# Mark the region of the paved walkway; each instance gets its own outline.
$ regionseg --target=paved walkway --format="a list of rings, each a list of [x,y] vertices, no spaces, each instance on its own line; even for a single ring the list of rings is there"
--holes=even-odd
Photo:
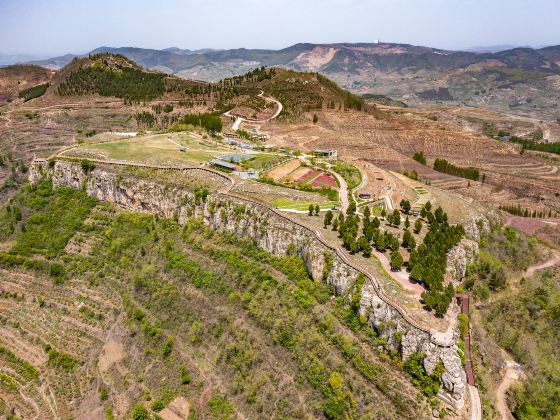
[[[339,196],[341,204],[341,209],[344,214],[346,214],[346,212],[349,206],[348,191],[348,187],[346,182],[341,175],[336,172],[332,171],[331,171],[333,175],[337,178],[338,181],[340,186],[339,189]]]
[[[403,288],[412,293],[420,300],[421,294],[426,290],[421,284],[414,282],[410,279],[410,274],[406,270],[396,271],[392,271],[389,260],[386,255],[380,252],[375,249],[374,248],[372,254],[379,259],[385,269],[393,279],[395,279]]]
[[[471,415],[470,420],[482,420],[482,409],[480,396],[478,390],[475,386],[469,385],[468,386],[469,395],[471,403]]]

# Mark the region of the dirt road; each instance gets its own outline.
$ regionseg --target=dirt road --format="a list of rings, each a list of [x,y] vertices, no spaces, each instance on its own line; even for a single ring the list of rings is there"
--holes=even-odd
[[[525,271],[524,275],[525,277],[529,277],[535,273],[537,271],[548,268],[552,267],[560,263],[560,253],[558,252],[554,252],[553,256],[547,260],[543,262],[535,264],[531,266]]]
[[[272,97],[266,96],[264,95],[264,91],[260,91],[262,92],[257,96],[261,97],[267,101],[276,103],[276,109],[274,113],[271,117],[264,119],[260,120],[256,119],[251,119],[239,117],[232,115],[230,110],[222,114],[229,117],[234,117],[237,119],[232,126],[232,130],[235,131],[238,129],[243,121],[247,121],[253,123],[264,123],[272,120],[279,116],[283,109],[283,106],[280,101]]]
[[[511,360],[506,360],[506,371],[504,375],[503,379],[498,388],[496,392],[497,408],[499,412],[502,419],[507,420],[512,420],[513,417],[507,405],[506,396],[507,391],[510,386],[521,379],[522,371],[520,366],[516,363]]]

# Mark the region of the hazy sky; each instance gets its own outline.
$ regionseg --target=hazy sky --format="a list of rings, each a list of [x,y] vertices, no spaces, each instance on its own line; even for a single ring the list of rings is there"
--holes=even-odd
[[[515,45],[560,45],[560,0],[158,0],[0,0],[0,52],[46,54],[83,53],[100,46],[133,46],[158,49],[174,46],[193,49],[208,47],[215,48],[282,48],[298,42],[371,42],[378,38],[382,41],[407,43],[453,49],[484,45],[510,44]]]

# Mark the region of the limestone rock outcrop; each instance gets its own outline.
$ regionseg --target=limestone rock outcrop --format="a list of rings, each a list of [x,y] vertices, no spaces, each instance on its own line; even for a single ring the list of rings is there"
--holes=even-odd
[[[260,248],[274,254],[283,255],[294,252],[303,259],[310,275],[316,281],[327,281],[339,296],[353,287],[360,272],[349,264],[331,247],[325,243],[310,229],[277,213],[265,205],[232,194],[214,193],[204,199],[196,198],[194,192],[155,181],[121,176],[104,169],[95,169],[87,175],[78,163],[57,160],[53,167],[46,162],[32,164],[29,175],[30,181],[36,183],[45,175],[51,176],[54,187],[67,186],[79,189],[84,188],[88,195],[120,206],[129,210],[154,213],[166,218],[172,218],[183,224],[191,217],[201,218],[203,222],[214,229],[234,233],[239,236],[253,239]],[[416,352],[425,353],[425,368],[431,372],[440,360],[445,369],[442,380],[445,392],[443,398],[458,408],[463,407],[466,378],[455,345],[441,346],[432,341],[430,331],[418,328],[397,309],[389,303],[377,292],[373,281],[366,281],[362,289],[360,303],[360,313],[367,318],[370,326],[386,339],[389,347],[401,352],[404,360]],[[457,251],[461,259],[475,248],[471,243],[472,250]],[[467,265],[459,264],[453,269],[462,274]]]

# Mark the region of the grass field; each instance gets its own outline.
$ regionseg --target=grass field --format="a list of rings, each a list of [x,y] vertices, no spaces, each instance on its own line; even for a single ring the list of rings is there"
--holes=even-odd
[[[205,163],[223,153],[231,151],[223,147],[211,145],[189,133],[174,133],[171,139],[165,134],[158,134],[135,138],[82,146],[66,152],[62,155],[113,160],[121,160],[154,164],[190,164],[197,165]],[[185,151],[180,151],[182,146]]]
[[[281,198],[277,198],[272,201],[273,206],[279,209],[290,209],[306,211],[308,210],[310,204],[314,205],[319,204],[321,210],[326,210],[338,205],[338,203],[333,201],[327,202],[326,203],[306,201],[293,201],[289,199]]]
[[[261,153],[263,154],[258,154],[254,155],[254,159],[248,160],[243,162],[242,166],[248,169],[265,170],[271,167],[285,159],[285,156],[278,155],[265,153]]]

